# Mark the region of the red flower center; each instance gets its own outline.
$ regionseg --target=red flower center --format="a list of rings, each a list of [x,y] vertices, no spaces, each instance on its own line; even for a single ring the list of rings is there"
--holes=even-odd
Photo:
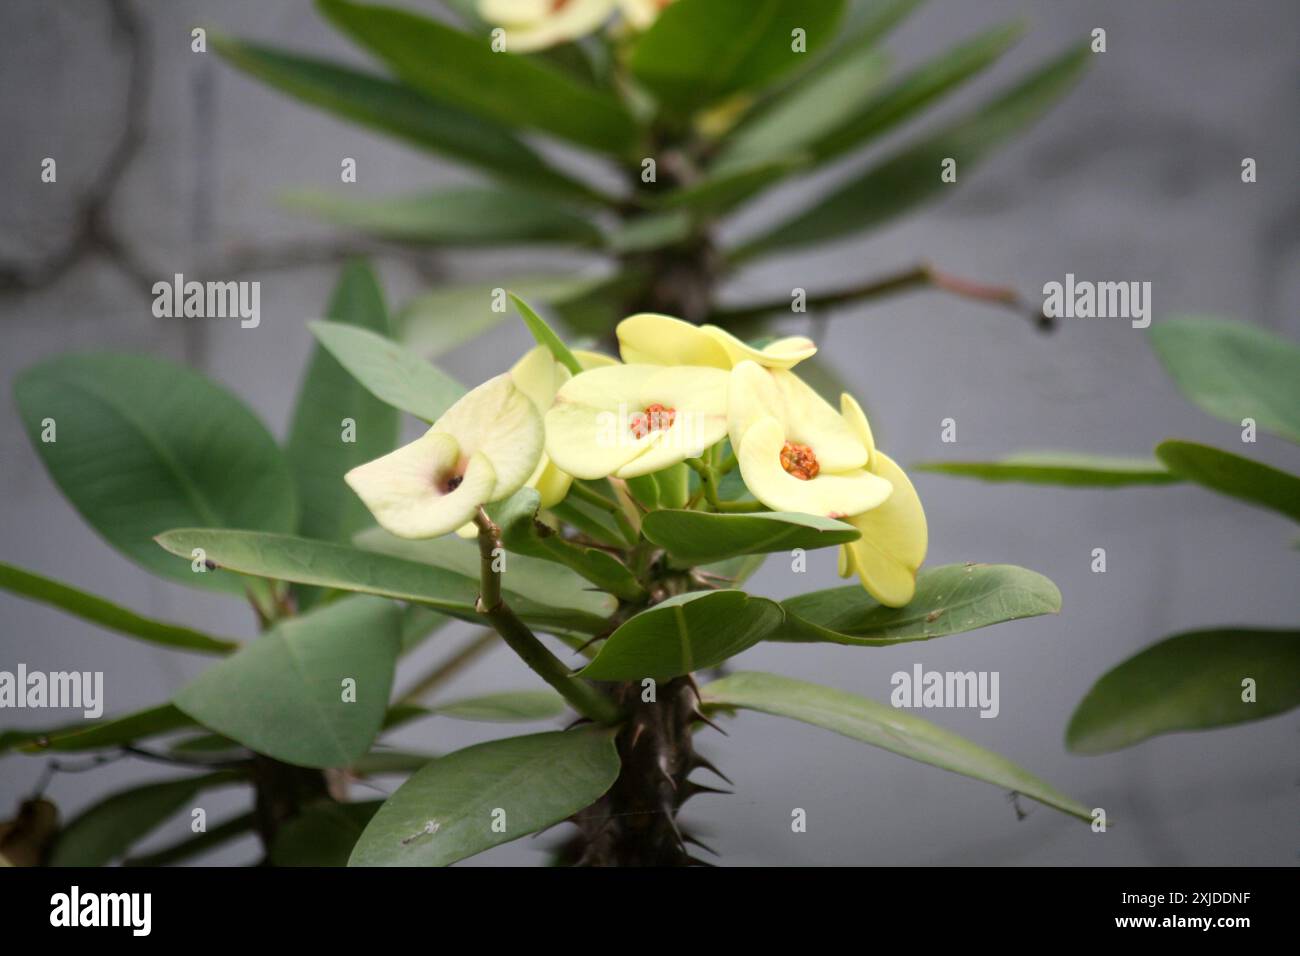
[[[810,480],[816,477],[820,471],[820,466],[815,455],[809,446],[789,441],[786,441],[780,453],[780,463],[786,472],[801,480]]]
[[[644,437],[653,431],[665,430],[671,427],[675,419],[676,410],[657,403],[652,403],[645,408],[643,412],[631,416],[629,426],[634,437],[639,439]]]

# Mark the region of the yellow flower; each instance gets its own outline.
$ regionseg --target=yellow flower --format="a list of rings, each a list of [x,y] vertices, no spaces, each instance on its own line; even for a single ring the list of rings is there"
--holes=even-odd
[[[862,533],[860,539],[841,546],[839,568],[842,578],[856,573],[865,589],[884,606],[897,607],[905,605],[913,598],[917,573],[926,556],[928,535],[926,519],[919,497],[903,470],[884,453],[872,448],[868,467],[873,474],[889,482],[893,490],[885,502],[872,510],[845,519]],[[866,443],[871,444],[871,433],[864,414],[853,397],[842,395],[842,414]]]
[[[747,359],[765,367],[788,369],[817,352],[814,342],[804,336],[791,336],[774,341],[762,349],[755,349],[721,328],[710,325],[698,326],[673,317],[651,313],[642,313],[625,318],[616,329],[624,362],[657,365],[688,365],[730,369]]]
[[[745,484],[758,500],[771,509],[841,518],[866,512],[886,501],[892,490],[890,482],[867,469],[873,449],[869,431],[864,433],[852,425],[812,389],[789,370],[764,368],[751,361],[742,361],[731,373],[728,402],[728,430]]]
[[[561,385],[545,418],[546,451],[556,466],[581,479],[630,478],[654,472],[699,455],[726,435],[728,373],[720,369],[629,364],[588,369]]]
[[[542,420],[533,402],[513,384],[509,373],[488,380],[462,397],[419,439],[380,458],[357,467],[344,476],[383,528],[400,538],[430,538],[451,532],[472,519],[480,505],[503,499],[522,487],[535,470],[544,445]]]
[[[506,28],[506,48],[513,52],[528,52],[575,40],[594,32],[604,25],[617,9],[621,9],[626,23],[634,29],[643,30],[652,25],[659,13],[672,0],[479,0],[478,9],[483,19]]]

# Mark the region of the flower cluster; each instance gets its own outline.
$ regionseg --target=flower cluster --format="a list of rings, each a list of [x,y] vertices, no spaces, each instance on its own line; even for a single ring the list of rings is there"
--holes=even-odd
[[[415,442],[350,472],[345,478],[386,530],[405,538],[431,537],[462,529],[481,506],[504,498],[525,486],[537,489],[544,509],[563,501],[574,479],[625,481],[691,465],[709,474],[728,441],[745,487],[761,508],[841,519],[858,529],[860,538],[841,547],[840,574],[857,575],[868,592],[883,604],[900,607],[911,599],[927,545],[926,521],[919,498],[901,467],[876,447],[865,414],[851,395],[842,395],[838,412],[792,370],[817,350],[809,339],[795,335],[756,349],[716,326],[698,326],[663,315],[641,314],[624,319],[616,329],[622,362],[591,352],[574,353],[583,371],[574,376],[542,346],[529,351],[511,370],[470,391]]]
[[[597,31],[617,13],[621,14],[622,22],[630,29],[643,31],[653,24],[662,9],[670,4],[673,0],[479,0],[478,12],[484,20],[504,28],[507,32],[509,48],[515,52],[527,52],[546,48],[579,39]]]

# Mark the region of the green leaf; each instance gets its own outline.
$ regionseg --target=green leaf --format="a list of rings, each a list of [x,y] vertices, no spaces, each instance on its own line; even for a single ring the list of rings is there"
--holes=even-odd
[[[1300,478],[1262,463],[1205,445],[1185,441],[1167,440],[1157,446],[1156,455],[1173,474],[1218,492],[1258,506],[1272,509],[1300,523]]]
[[[535,489],[524,487],[509,498],[488,507],[487,512],[500,527],[504,545],[509,551],[562,564],[603,590],[632,602],[641,601],[646,594],[628,567],[610,553],[566,540],[557,532],[536,520],[540,499]]]
[[[476,622],[482,620],[474,608],[479,586],[476,579],[423,564],[345,546],[290,536],[210,529],[177,529],[158,536],[158,543],[167,551],[187,557],[193,547],[202,547],[213,562],[245,574],[376,595],[425,605],[459,618]],[[516,613],[529,623],[594,632],[604,626],[605,619],[573,610],[548,607],[522,598],[511,603]]]
[[[1095,683],[1072,716],[1065,736],[1069,751],[1094,755],[1122,749],[1154,736],[1177,731],[1202,730],[1268,718],[1300,706],[1300,631],[1222,628],[1173,635],[1149,647],[1110,670]],[[1243,701],[1245,679],[1254,681],[1255,700]]]
[[[169,866],[205,853],[241,837],[255,829],[257,821],[256,815],[250,812],[227,820],[163,848],[145,855],[126,858],[121,865],[131,867],[154,867]]]
[[[661,204],[666,209],[688,209],[694,217],[715,216],[727,211],[806,164],[807,156],[785,152],[774,158],[760,158],[754,161],[742,161],[723,169],[715,169],[690,185],[665,195]],[[665,227],[665,231],[671,238],[666,242],[656,242],[651,245],[666,245],[690,235],[689,220],[683,226],[665,216],[664,223],[672,222],[671,228]],[[616,244],[623,249],[629,245],[629,231],[624,229]],[[633,233],[631,245],[635,245],[636,237]]]
[[[619,223],[606,239],[610,252],[622,255],[638,252],[647,252],[682,243],[690,237],[695,227],[694,216],[686,209],[669,209],[662,212],[649,212]]]
[[[236,641],[213,637],[194,630],[144,617],[99,597],[15,566],[0,562],[0,588],[60,609],[80,618],[152,644],[204,653],[225,654],[239,647]]]
[[[464,387],[450,376],[398,343],[367,330],[333,322],[315,321],[308,323],[308,328],[327,352],[372,396],[387,406],[407,412],[427,422],[437,421],[465,392]],[[337,438],[337,420],[333,432]],[[391,450],[391,443],[384,451]]]
[[[553,242],[590,245],[602,240],[599,229],[564,206],[542,196],[496,187],[461,187],[410,195],[391,196],[382,198],[356,198],[321,189],[294,190],[281,196],[286,206],[340,226],[394,241],[452,246],[507,245]]]
[[[328,61],[209,33],[213,50],[242,71],[300,100],[344,118],[468,164],[507,182],[575,197],[592,198],[593,191],[549,166],[535,151],[505,127],[426,96],[404,84]]]
[[[318,345],[313,352],[299,391],[285,449],[293,472],[302,512],[298,531],[305,537],[346,542],[357,531],[373,522],[367,509],[342,479],[348,470],[392,451],[399,437],[400,417],[392,407],[371,395],[328,350]],[[347,264],[334,290],[328,313],[337,322],[329,324],[364,336],[385,335],[392,331],[379,283],[369,265],[360,261]],[[297,591],[298,607],[305,609],[317,601],[321,592],[301,587]],[[343,423],[347,419],[354,421],[353,441],[343,441]]]
[[[558,823],[597,800],[614,783],[620,767],[612,729],[586,727],[566,732],[551,732],[494,741],[458,750],[431,763],[410,777],[379,810],[364,831],[349,860],[349,866],[444,866]],[[504,811],[505,832],[494,831],[494,811]]]
[[[1007,621],[1060,612],[1061,593],[1049,579],[1033,571],[1010,565],[964,564],[922,570],[912,602],[900,609],[880,605],[857,584],[805,594],[781,602],[786,612],[786,626],[776,639],[799,641],[822,641],[850,645],[879,646],[944,637]]]
[[[901,755],[905,757],[1008,789],[1089,822],[1092,818],[1088,808],[1062,794],[1016,764],[957,735],[905,711],[843,691],[772,674],[743,671],[707,685],[701,690],[705,705],[743,708],[802,721]]]
[[[796,5],[779,0],[679,0],[663,10],[652,27],[643,34],[633,48],[629,62],[633,74],[668,108],[681,113],[690,112],[738,91],[763,86],[799,65],[801,56],[810,56],[831,40],[844,7],[842,0],[804,0]],[[796,53],[791,49],[794,29],[805,30],[807,53]]]
[[[577,573],[552,561],[517,554],[508,555],[502,577],[502,587],[512,596],[520,596],[540,604],[569,608],[597,617],[608,617],[616,610],[617,601],[609,595],[592,589],[590,583]],[[476,541],[451,535],[422,540],[402,539],[376,527],[360,534],[356,538],[356,545],[367,550],[423,563],[455,572],[474,580],[480,573],[481,559]]]
[[[83,867],[102,866],[123,855],[129,848],[183,808],[204,788],[239,781],[239,777],[233,773],[222,772],[156,783],[120,791],[95,804],[69,823],[60,835],[50,858],[50,865],[58,867]]]
[[[779,603],[737,590],[693,591],[673,596],[639,613],[619,626],[603,644],[595,658],[579,673],[593,680],[640,680],[648,677],[662,680],[715,666],[766,638],[781,625],[783,616]]]
[[[960,175],[965,177],[986,154],[1034,121],[1072,87],[1093,55],[1086,46],[1074,47],[1049,62],[975,112],[907,147],[825,196],[805,212],[786,220],[764,235],[737,249],[731,258],[737,260],[778,249],[787,249],[829,241],[873,228],[935,196],[949,187],[940,177],[941,162],[948,158],[956,159]]]
[[[350,774],[360,777],[398,774],[403,775],[415,772],[436,758],[434,754],[390,750],[385,749],[373,751],[352,763],[348,769]]]
[[[601,277],[576,278],[571,276],[523,276],[501,283],[440,286],[415,298],[402,310],[402,341],[409,348],[430,358],[440,355],[487,331],[506,318],[507,313],[499,296],[507,287],[523,297],[553,306],[561,302],[578,299],[601,287],[608,279]]]
[[[206,727],[263,754],[294,765],[325,768],[343,766],[368,751],[384,721],[399,647],[399,608],[391,602],[372,597],[350,596],[324,605],[298,617],[285,619],[238,653],[205,671],[176,695],[174,704]],[[345,692],[345,686],[353,688],[354,700]]]
[[[268,851],[272,865],[283,867],[344,867],[358,839],[381,805],[381,800],[348,803],[324,801],[313,804],[281,827]]]
[[[428,709],[431,713],[462,720],[492,722],[526,722],[544,720],[562,715],[567,709],[566,702],[559,694],[551,690],[522,690],[494,693],[459,699],[435,705]]]
[[[815,154],[810,147],[827,138],[844,124],[851,123],[874,98],[876,90],[887,72],[888,59],[883,53],[867,52],[840,61],[807,78],[750,115],[729,135],[715,163],[715,176],[723,176],[729,171],[750,168],[757,169],[784,159],[796,166],[810,165]]]
[[[408,605],[403,611],[400,629],[401,655],[407,654],[443,627],[452,622],[452,618],[418,605]]]
[[[799,548],[808,550],[833,546],[858,539],[861,534],[850,525],[828,518],[796,513],[762,512],[747,514],[721,514],[684,510],[660,510],[647,513],[642,520],[642,532],[651,542],[665,548],[678,560],[692,564],[706,564],[745,554],[778,552]]]
[[[0,755],[13,748],[26,753],[59,752],[81,752],[119,746],[177,730],[194,727],[196,723],[169,703],[122,716],[105,720],[82,720],[47,729],[0,731]]]
[[[17,403],[28,434],[55,482],[84,519],[111,545],[148,570],[191,585],[238,593],[244,585],[228,575],[192,572],[189,562],[178,562],[159,551],[152,537],[172,527],[192,525],[290,531],[297,527],[297,506],[292,475],[283,454],[259,420],[234,396],[190,369],[154,358],[100,353],[63,355],[29,368],[16,380]],[[45,419],[54,421],[56,441],[42,441]]]
[[[1150,329],[1151,342],[1163,364],[1185,397],[1213,416],[1236,425],[1251,417],[1262,429],[1300,443],[1300,346],[1257,326],[1208,318],[1181,318],[1158,323]]]
[[[617,153],[632,148],[637,131],[631,118],[613,94],[575,82],[562,72],[530,58],[492,51],[488,38],[474,37],[416,14],[388,7],[355,4],[338,0],[320,0],[321,9],[330,20],[386,62],[398,77],[430,97],[509,126],[521,126],[545,132],[598,151]]]
[[[580,374],[583,368],[564,342],[536,312],[516,294],[509,293],[510,297],[524,322],[538,344],[544,346],[551,352],[555,359],[563,365],[574,375]]]
[[[835,158],[875,138],[920,113],[948,92],[953,91],[998,60],[1024,33],[1025,23],[1014,21],[994,28],[945,52],[938,57],[909,72],[885,90],[860,106],[851,117],[810,144],[809,148],[819,163]]]
[[[1087,487],[1115,487],[1132,485],[1173,483],[1180,480],[1156,460],[1053,451],[1018,453],[996,461],[976,462],[933,461],[914,464],[912,470],[976,478],[992,482],[1010,482]]]

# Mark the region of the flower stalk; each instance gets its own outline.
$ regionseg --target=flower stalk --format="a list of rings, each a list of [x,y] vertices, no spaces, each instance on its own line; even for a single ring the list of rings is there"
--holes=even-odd
[[[500,530],[481,507],[474,519],[478,532],[481,574],[477,609],[511,649],[532,669],[568,701],[578,713],[596,722],[611,725],[619,723],[623,716],[616,704],[589,683],[573,676],[561,661],[553,655],[518,617],[504,600],[501,584],[501,572],[496,569],[496,561],[502,550]]]

